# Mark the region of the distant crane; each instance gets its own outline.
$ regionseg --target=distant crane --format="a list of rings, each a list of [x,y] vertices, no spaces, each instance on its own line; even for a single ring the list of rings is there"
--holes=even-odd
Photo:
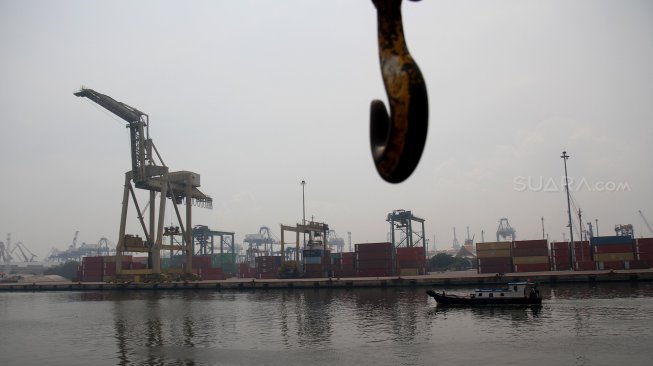
[[[274,250],[273,245],[279,244],[279,240],[275,234],[266,226],[262,226],[256,234],[246,234],[243,242],[248,245],[246,252],[247,261],[253,262],[257,256],[266,255],[274,255]]]
[[[18,249],[22,258],[25,262],[33,262],[35,257],[37,257],[37,255],[36,255],[29,250],[23,243],[19,241],[14,246],[11,252],[12,255],[16,250],[17,249]],[[30,255],[28,259],[26,252]]]
[[[460,245],[457,239],[456,230],[455,226],[453,229],[453,231],[454,237],[452,243],[452,248],[456,250],[458,250],[460,249]]]
[[[506,239],[510,238],[511,242],[512,241],[516,240],[516,232],[510,225],[508,221],[508,218],[501,218],[499,221],[499,225],[496,233],[496,237],[497,241],[501,241],[501,238]]]
[[[641,210],[638,210],[639,213],[641,217],[649,231],[649,232],[653,237],[653,229],[644,215]]]
[[[75,231],[74,238],[73,237],[72,246],[71,244],[70,249],[76,249],[78,236],[79,232],[80,231]]]
[[[345,242],[343,238],[339,237],[335,230],[331,229],[328,232],[327,238],[327,242],[328,242],[330,246],[335,248],[335,252],[343,252],[345,246]]]
[[[4,263],[9,263],[12,259],[11,255],[8,250],[8,249],[5,245],[5,243],[0,241],[0,261]]]
[[[467,237],[465,240],[463,245],[467,247],[471,250],[473,249],[473,246],[475,235],[470,238],[469,226],[468,228],[467,226]]]
[[[149,268],[139,275],[161,274],[160,259],[162,250],[173,250],[177,245],[163,245],[164,226],[166,199],[171,199],[181,229],[183,244],[177,248],[186,254],[184,270],[187,275],[192,275],[193,240],[192,235],[192,206],[196,205],[201,207],[212,208],[212,199],[197,189],[200,185],[200,175],[189,171],[170,172],[149,135],[149,116],[135,108],[91,89],[83,87],[73,95],[80,97],[86,97],[126,121],[130,132],[131,157],[132,169],[125,173],[121,218],[116,254],[119,258],[127,252],[147,252]],[[145,239],[132,235],[125,235],[129,197],[131,196]],[[147,225],[135,194],[134,187],[149,191],[149,225]],[[185,199],[186,209],[185,226],[178,207]],[[160,194],[158,222],[155,213],[156,193]],[[122,260],[116,260],[116,275],[122,275]]]

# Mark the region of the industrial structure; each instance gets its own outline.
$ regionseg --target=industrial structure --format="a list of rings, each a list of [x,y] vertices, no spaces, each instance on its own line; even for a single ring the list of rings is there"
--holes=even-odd
[[[496,241],[506,240],[515,241],[516,239],[516,233],[515,229],[511,227],[508,221],[508,218],[501,218],[499,221],[499,225],[496,234]]]
[[[200,191],[200,174],[188,171],[171,172],[164,163],[149,134],[149,116],[135,108],[91,89],[83,88],[73,95],[87,98],[126,121],[130,132],[131,158],[132,169],[125,173],[121,215],[118,241],[116,249],[116,275],[158,275],[162,273],[160,259],[162,250],[178,250],[184,253],[185,261],[182,271],[188,275],[192,273],[193,244],[192,231],[192,206],[196,205],[201,207],[212,208],[212,199]],[[170,198],[180,227],[182,238],[182,244],[163,245],[166,202]],[[121,257],[130,252],[142,252],[148,254],[147,269],[123,269]],[[133,203],[144,236],[126,234],[127,216],[130,198]],[[142,210],[136,196],[134,187],[149,192],[149,200],[146,207]],[[182,217],[179,206],[184,200],[186,206],[185,221]],[[159,204],[158,219],[155,212],[157,193],[160,197]],[[149,209],[148,221],[144,215],[145,208]]]
[[[411,211],[407,211],[402,209],[398,209],[388,214],[386,220],[390,225],[390,241],[394,246],[395,248],[404,247],[426,247],[424,224],[425,220],[413,215]],[[413,221],[421,225],[421,231],[415,231],[413,228]]]
[[[34,262],[37,256],[26,247],[23,243],[19,241],[12,246],[11,239],[11,235],[12,234],[8,233],[6,239],[6,243],[0,241],[0,263],[21,262]]]
[[[246,262],[253,262],[257,256],[270,256],[275,254],[274,247],[272,246],[279,245],[279,240],[273,232],[266,226],[261,226],[258,233],[246,234],[243,242],[247,245],[245,257]]]
[[[79,231],[76,231],[71,245],[65,250],[60,250],[56,248],[52,248],[45,261],[50,262],[56,262],[81,261],[84,256],[96,256],[111,255],[115,253],[114,243],[112,243],[105,237],[100,238],[96,244],[89,244],[84,242],[78,246],[77,242]]]
[[[322,256],[326,255],[328,248],[328,236],[329,228],[328,224],[311,221],[309,221],[304,224],[298,224],[294,227],[285,225],[280,225],[281,231],[281,239],[280,241],[282,257],[282,261],[293,260],[289,255],[294,253],[294,260],[298,263],[300,263],[300,250],[319,250],[322,252]],[[294,232],[296,235],[295,246],[294,250],[287,251],[285,245],[285,232],[287,231]],[[303,243],[303,248],[300,247],[300,233],[307,234],[309,237],[307,242]]]
[[[345,242],[343,238],[339,237],[335,230],[331,229],[328,232],[327,240],[329,244],[329,245],[333,252],[337,252],[339,253],[344,252]]]
[[[617,236],[629,236],[634,237],[634,229],[632,224],[617,224],[614,229]]]
[[[454,226],[453,231],[453,235],[452,248],[455,250],[459,250],[461,246],[460,245],[458,239],[457,241],[457,236],[456,229]]]
[[[236,267],[236,263],[237,255],[235,245],[235,233],[233,232],[218,231],[212,230],[207,226],[203,225],[196,225],[192,230],[195,252],[196,255],[212,255],[217,254],[219,259],[218,268],[228,268],[233,271]],[[218,238],[217,242],[219,245],[218,249],[215,247],[216,243],[215,237]]]
[[[653,236],[653,228],[644,215],[641,210],[638,210],[639,214],[643,221],[649,232],[650,233],[648,234]]]

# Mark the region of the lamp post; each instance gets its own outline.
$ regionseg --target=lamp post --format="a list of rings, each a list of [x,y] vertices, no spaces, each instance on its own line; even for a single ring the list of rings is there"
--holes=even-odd
[[[301,184],[302,188],[302,197],[303,219],[302,224],[305,225],[305,190],[304,188],[306,184],[305,180],[302,180],[300,184]]]
[[[570,207],[570,198],[568,178],[566,161],[570,156],[567,155],[566,151],[563,151],[561,158],[563,158],[564,163],[565,175],[565,185],[567,198],[568,208],[568,216],[570,235],[570,258],[573,265],[574,243],[573,234],[572,219]]]
[[[302,225],[305,225],[305,188],[304,188],[306,184],[305,180],[302,180],[300,184],[301,184],[302,188],[302,209],[303,213],[302,217],[303,217],[302,221]],[[306,243],[306,233],[304,230],[303,240],[304,242],[303,244],[305,247]]]

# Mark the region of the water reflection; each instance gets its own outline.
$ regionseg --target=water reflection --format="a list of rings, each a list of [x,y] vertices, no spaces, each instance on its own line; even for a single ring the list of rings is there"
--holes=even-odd
[[[286,351],[309,360],[314,356],[337,363],[340,357],[354,357],[358,354],[374,354],[374,360],[388,358],[406,364],[424,364],[424,351],[436,344],[448,344],[457,337],[483,339],[488,335],[505,339],[512,337],[535,337],[527,334],[560,333],[572,332],[576,337],[586,336],[607,327],[600,322],[604,319],[622,320],[618,315],[603,312],[621,313],[626,325],[641,333],[647,331],[630,322],[634,312],[614,311],[626,306],[622,299],[642,296],[653,296],[653,285],[644,283],[635,285],[629,284],[542,286],[540,290],[546,299],[543,307],[441,307],[427,296],[424,288],[351,289],[236,292],[193,291],[163,292],[104,292],[75,294],[79,301],[110,302],[117,364],[194,364],[201,360],[247,363],[280,364]],[[592,298],[593,307],[588,307],[585,298]],[[618,303],[611,303],[613,296],[621,299]],[[537,332],[523,332],[526,327]]]

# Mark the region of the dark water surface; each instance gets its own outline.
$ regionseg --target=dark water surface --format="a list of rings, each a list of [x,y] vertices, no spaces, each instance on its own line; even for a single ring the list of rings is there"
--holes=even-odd
[[[634,283],[539,286],[545,300],[541,308],[441,308],[425,294],[426,288],[283,290],[244,292],[227,291],[73,292],[0,293],[0,365],[311,365],[630,365],[653,365],[653,283]],[[466,293],[472,289],[452,289],[446,291]]]

